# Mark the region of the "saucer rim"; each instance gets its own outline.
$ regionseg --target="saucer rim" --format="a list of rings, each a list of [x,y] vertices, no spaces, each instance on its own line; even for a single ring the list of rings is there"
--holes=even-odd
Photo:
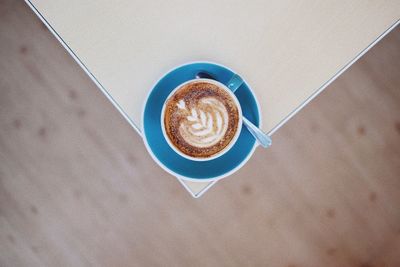
[[[256,139],[251,149],[247,155],[242,162],[229,171],[223,174],[210,178],[194,178],[185,176],[177,173],[171,170],[160,161],[155,155],[150,147],[145,133],[144,126],[145,109],[149,98],[154,89],[160,81],[164,78],[170,73],[182,67],[191,65],[196,64],[210,64],[215,65],[228,70],[233,73],[237,73],[230,68],[224,65],[215,62],[209,61],[191,61],[182,64],[170,69],[161,76],[153,85],[147,94],[144,103],[142,107],[141,120],[141,126],[142,138],[144,142],[146,149],[154,161],[163,169],[170,174],[177,178],[193,182],[208,182],[217,181],[231,175],[236,172],[240,169],[247,163],[254,153],[259,144]],[[255,101],[259,119],[258,127],[262,127],[262,114],[260,106],[257,98],[254,92],[247,82],[244,78],[242,78],[244,82],[247,86],[253,97]]]

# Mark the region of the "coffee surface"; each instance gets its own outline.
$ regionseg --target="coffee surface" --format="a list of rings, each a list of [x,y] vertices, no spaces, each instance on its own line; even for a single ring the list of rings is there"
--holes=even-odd
[[[238,108],[235,101],[230,94],[216,84],[205,81],[195,81],[181,87],[167,100],[164,117],[164,124],[167,136],[173,145],[179,150],[187,155],[198,158],[207,158],[221,151],[227,146],[234,137],[238,128],[239,116]]]

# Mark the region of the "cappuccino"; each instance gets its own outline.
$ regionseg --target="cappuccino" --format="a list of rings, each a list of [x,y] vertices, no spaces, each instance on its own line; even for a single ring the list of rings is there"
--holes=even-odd
[[[238,134],[240,117],[238,105],[233,96],[229,93],[222,86],[215,82],[202,79],[190,82],[183,85],[179,88],[166,100],[163,121],[166,135],[172,145],[184,154],[193,158],[204,159],[211,157],[223,151]]]

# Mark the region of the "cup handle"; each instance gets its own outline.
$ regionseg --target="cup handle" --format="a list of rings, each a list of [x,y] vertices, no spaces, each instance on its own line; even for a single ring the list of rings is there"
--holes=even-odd
[[[243,80],[239,75],[235,74],[234,74],[231,78],[226,85],[233,93],[245,82]],[[197,73],[195,77],[198,78],[204,78],[208,79],[217,80],[214,76],[207,72],[202,71],[198,73]]]
[[[234,74],[231,78],[226,85],[233,93],[245,82],[243,80],[239,75],[235,74]]]

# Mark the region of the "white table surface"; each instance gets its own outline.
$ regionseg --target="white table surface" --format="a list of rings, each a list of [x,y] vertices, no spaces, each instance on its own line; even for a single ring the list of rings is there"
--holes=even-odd
[[[318,1],[314,0],[288,1],[228,1],[218,0],[188,1],[170,0],[133,1],[123,0],[110,1],[102,0],[27,0],[27,2],[128,121],[140,133],[141,126],[141,113],[146,96],[156,81],[171,68],[192,61],[211,61],[227,65],[245,78],[255,92],[261,106],[263,131],[272,134],[397,24],[400,17],[400,0],[374,1],[355,0],[351,1]],[[187,189],[198,196],[213,184],[181,181]]]

